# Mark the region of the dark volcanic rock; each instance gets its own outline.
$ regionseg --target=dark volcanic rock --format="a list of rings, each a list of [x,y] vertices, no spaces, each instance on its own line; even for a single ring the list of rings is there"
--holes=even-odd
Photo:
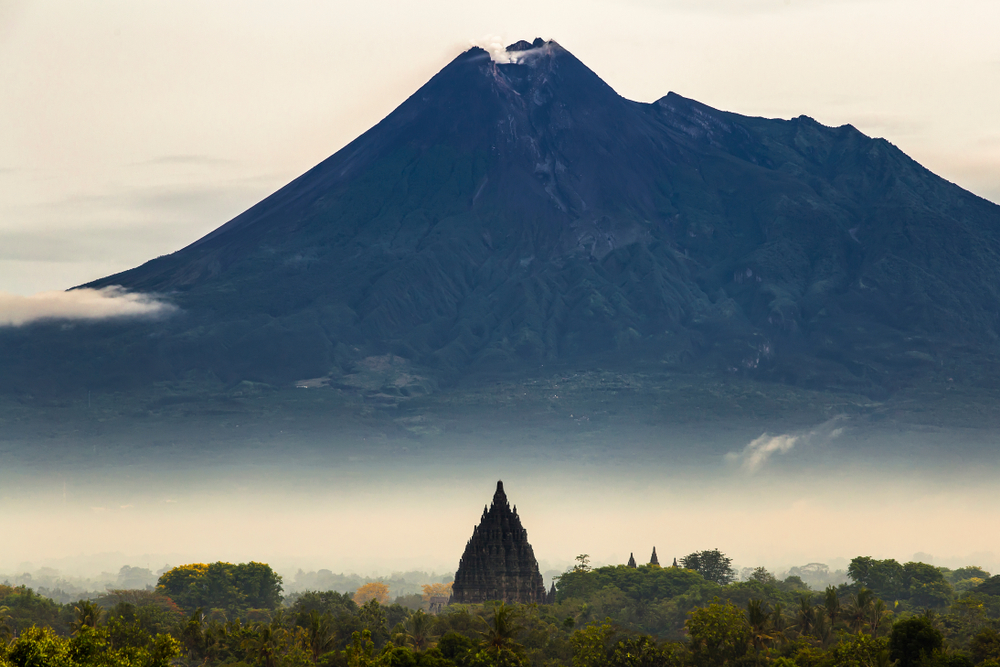
[[[229,382],[248,380],[285,383],[304,378],[355,374],[359,361],[391,353],[443,381],[480,369],[576,360],[602,354],[605,362],[686,365],[816,387],[882,392],[925,377],[991,382],[1000,329],[1000,208],[932,174],[883,139],[871,139],[850,126],[828,128],[806,117],[775,121],[719,111],[672,93],[650,105],[624,99],[557,43],[512,44],[516,62],[498,64],[478,47],[463,53],[375,127],[307,173],[215,231],[178,252],[91,284],[166,293],[185,313],[164,323],[78,327],[69,335],[56,325],[4,334],[6,385],[168,379],[198,370]]]
[[[472,604],[493,601],[532,603],[546,603],[547,595],[537,562],[515,509],[511,509],[504,491],[502,482],[498,480],[496,492],[489,510],[485,508],[480,524],[476,527],[466,547],[455,576],[450,603]]]

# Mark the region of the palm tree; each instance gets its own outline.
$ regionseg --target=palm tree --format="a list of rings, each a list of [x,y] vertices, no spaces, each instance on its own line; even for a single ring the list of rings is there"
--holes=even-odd
[[[826,646],[827,643],[832,635],[832,627],[828,624],[827,617],[822,613],[817,613],[815,620],[814,636],[819,640],[821,645]],[[818,605],[815,610],[820,611],[824,608]]]
[[[783,643],[787,642],[787,637],[786,633],[787,627],[787,620],[783,613],[783,605],[779,602],[775,604],[771,617],[771,624],[773,639],[779,643]]]
[[[11,619],[9,613],[9,607],[0,605],[0,637],[9,636],[12,634],[11,628],[8,624],[8,620]]]
[[[80,600],[74,608],[76,619],[70,625],[74,635],[79,633],[85,627],[96,628],[103,610],[94,601]]]
[[[308,625],[306,629],[312,657],[314,664],[320,656],[328,652],[334,648],[336,638],[330,614],[320,615],[316,609],[310,611]]]
[[[241,644],[243,648],[262,660],[264,667],[275,667],[277,663],[277,654],[280,648],[284,630],[280,625],[273,623],[266,625],[257,625],[255,633],[245,638]]]
[[[754,650],[758,654],[772,642],[775,638],[772,625],[773,618],[764,601],[759,599],[749,599],[747,606],[746,616],[748,625],[751,631],[751,640]]]
[[[499,602],[494,606],[492,622],[482,619],[488,628],[481,633],[488,651],[497,656],[502,652],[507,651],[517,653],[521,647],[514,640],[523,627],[516,621],[520,614],[514,607],[508,607],[504,602]]]
[[[861,635],[863,628],[867,625],[869,618],[870,608],[873,602],[873,595],[872,591],[863,587],[856,594],[851,595],[851,605],[848,610],[848,619],[851,630]]]
[[[825,590],[824,599],[824,609],[825,615],[829,622],[831,632],[836,629],[836,623],[841,615],[842,611],[838,594],[836,588],[832,586],[828,586]]]
[[[425,613],[421,610],[416,610],[406,622],[407,630],[406,634],[408,642],[418,651],[423,651],[431,647],[433,640],[432,631],[434,622],[434,618],[430,615]]]
[[[816,628],[816,610],[812,604],[812,594],[802,594],[799,599],[800,605],[796,617],[797,623],[796,627],[801,636],[811,636]]]
[[[883,600],[879,599],[875,599],[869,606],[869,625],[871,629],[871,633],[873,637],[877,638],[878,634],[883,622],[890,614]]]

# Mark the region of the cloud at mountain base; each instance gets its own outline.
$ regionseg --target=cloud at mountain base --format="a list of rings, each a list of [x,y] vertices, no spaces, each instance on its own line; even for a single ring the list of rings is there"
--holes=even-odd
[[[791,451],[799,444],[817,445],[826,443],[840,436],[844,429],[835,425],[842,419],[834,418],[809,431],[786,434],[772,435],[765,433],[751,441],[740,452],[730,452],[725,455],[726,462],[732,464],[739,464],[747,473],[752,474],[758,472],[774,454],[785,454]]]
[[[97,289],[84,288],[68,291],[46,291],[27,296],[0,292],[0,327],[17,327],[48,320],[97,321],[118,318],[150,318],[164,316],[176,312],[177,308],[154,295],[141,293],[130,293],[116,286]]]

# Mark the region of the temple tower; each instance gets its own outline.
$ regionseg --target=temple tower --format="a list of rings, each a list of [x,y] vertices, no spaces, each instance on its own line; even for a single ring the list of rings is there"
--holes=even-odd
[[[632,568],[636,568],[637,566],[636,562],[634,558],[634,553],[630,553],[630,557],[628,563],[627,562],[627,567]]]
[[[467,545],[455,576],[450,603],[470,604],[498,600],[506,602],[545,603],[548,598],[540,572],[525,530],[522,526],[515,507],[511,509],[504,491],[502,481],[498,481],[492,504],[484,512]]]
[[[654,565],[659,566],[659,564],[656,552],[655,546],[654,545],[652,552],[651,558],[649,562],[649,565]]]

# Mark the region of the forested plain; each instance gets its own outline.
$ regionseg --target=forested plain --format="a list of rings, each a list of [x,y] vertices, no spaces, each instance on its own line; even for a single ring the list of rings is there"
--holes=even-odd
[[[773,665],[777,667],[875,667],[1000,666],[1000,577],[973,566],[952,570],[923,563],[857,557],[850,562],[847,583],[814,591],[796,574],[780,580],[761,566],[738,581],[730,559],[716,549],[684,556],[674,568],[655,565],[590,567],[587,555],[578,556],[576,566],[557,578],[557,600],[553,605],[490,604],[431,607],[448,594],[449,584],[427,584],[422,595],[401,596],[390,602],[388,585],[376,581],[363,585],[353,594],[332,591],[305,591],[282,597],[282,579],[265,563],[188,564],[162,573],[155,588],[110,590],[98,598],[62,605],[23,586],[0,585],[0,664],[4,667],[194,667],[352,667],[369,666],[460,667],[532,665],[540,667]]]

